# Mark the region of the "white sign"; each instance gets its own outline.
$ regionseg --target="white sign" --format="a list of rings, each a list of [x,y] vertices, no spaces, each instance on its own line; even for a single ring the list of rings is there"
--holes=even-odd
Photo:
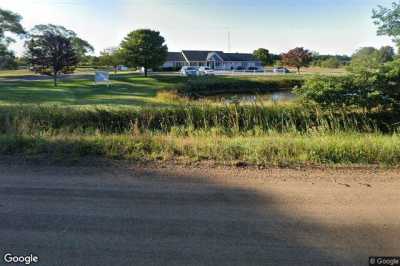
[[[108,86],[110,83],[109,76],[109,72],[103,71],[96,71],[95,74],[95,84],[102,83],[106,83]]]

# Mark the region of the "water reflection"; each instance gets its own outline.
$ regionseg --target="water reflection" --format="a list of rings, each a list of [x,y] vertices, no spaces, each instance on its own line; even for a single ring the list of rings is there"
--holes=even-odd
[[[254,103],[261,100],[261,101],[284,102],[291,101],[295,100],[297,96],[291,91],[275,91],[275,92],[260,94],[227,94],[215,96],[207,97],[207,99],[219,102],[230,103]]]
[[[295,99],[296,97],[296,96],[293,92],[289,91],[281,91],[279,92],[274,92],[269,95],[270,99],[271,100],[275,102],[286,101],[291,101]]]

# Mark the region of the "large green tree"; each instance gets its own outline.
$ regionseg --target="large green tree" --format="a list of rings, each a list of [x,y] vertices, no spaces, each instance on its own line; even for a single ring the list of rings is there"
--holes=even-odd
[[[378,27],[378,32],[377,30],[378,35],[386,35],[393,38],[393,40],[397,45],[400,49],[400,1],[398,2],[393,2],[391,8],[384,7],[380,5],[375,10],[374,8],[372,17],[376,26]]]
[[[55,86],[57,86],[57,80],[60,73],[65,73],[73,71],[78,64],[82,55],[82,51],[90,50],[91,46],[85,41],[77,37],[75,33],[60,26],[50,25],[38,25],[30,32],[29,37],[26,43],[26,58],[39,73],[46,74],[53,76]]]
[[[94,52],[94,48],[87,41],[80,38],[78,36],[75,32],[66,28],[62,26],[50,24],[41,24],[37,25],[31,30],[30,35],[39,35],[50,34],[59,36],[63,36],[71,41],[73,47],[78,57],[80,62],[86,55]]]
[[[288,52],[281,55],[283,64],[288,65],[286,66],[296,67],[299,74],[300,74],[300,71],[301,67],[305,67],[309,65],[312,60],[312,54],[309,50],[305,49],[302,47],[298,47],[293,49]]]
[[[264,48],[259,48],[253,52],[254,57],[261,61],[262,65],[264,66],[268,65],[272,63],[271,57],[269,52],[270,51]]]
[[[14,40],[10,37],[6,37],[6,32],[17,34],[24,34],[25,32],[21,24],[22,17],[19,15],[10,11],[6,10],[0,8],[0,42],[6,42],[8,43]]]
[[[137,67],[143,67],[145,75],[146,77],[148,73],[148,69],[153,68],[157,68],[161,66],[165,61],[167,57],[168,48],[165,43],[165,39],[160,35],[160,32],[147,29],[139,29],[128,34],[124,39],[121,44],[121,51],[126,62],[128,66]]]
[[[15,40],[9,36],[6,36],[6,33],[10,33],[20,35],[24,34],[25,32],[21,24],[22,17],[19,15],[10,11],[6,10],[0,8],[0,69],[7,68],[11,68],[15,67],[15,57],[13,52],[8,49],[8,45]]]

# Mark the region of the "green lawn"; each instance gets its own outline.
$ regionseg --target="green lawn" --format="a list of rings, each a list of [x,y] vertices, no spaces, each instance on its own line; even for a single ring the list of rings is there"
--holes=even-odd
[[[26,76],[38,76],[38,75],[28,70],[22,69],[24,70],[0,70],[0,78],[18,78]]]
[[[112,84],[109,88],[105,85],[95,85],[93,81],[93,76],[83,74],[82,79],[72,79],[60,81],[58,87],[54,87],[52,80],[30,81],[17,80],[26,77],[32,77],[32,74],[28,75],[25,72],[17,71],[0,72],[0,105],[11,105],[30,104],[76,106],[94,106],[101,105],[123,107],[160,106],[168,106],[174,103],[161,97],[157,97],[157,91],[161,89],[175,88],[177,84],[185,82],[186,78],[174,75],[163,75],[153,76],[146,78],[140,75],[129,72],[116,75],[112,75]],[[217,77],[225,79],[249,79],[259,81],[265,79],[300,79],[303,77],[293,74],[282,76],[269,76]],[[13,79],[10,81],[3,80],[4,78]]]
[[[174,85],[183,79],[179,77],[163,77],[147,78],[136,75],[119,75],[112,83],[110,87],[103,85],[95,85],[93,81],[89,79],[83,80],[74,80],[60,81],[58,87],[54,87],[52,80],[38,81],[14,81],[8,82],[0,80],[0,104],[6,105],[27,104],[39,104],[60,105],[81,106],[104,105],[132,106],[155,105],[161,106],[165,104],[156,98],[156,94],[159,89]]]
[[[130,72],[122,72],[116,75],[112,75],[112,86],[108,87],[104,85],[95,85],[93,81],[93,74],[89,73],[93,70],[80,69],[74,79],[60,81],[58,87],[54,87],[51,80],[32,81],[28,80],[39,76],[26,70],[0,71],[0,105],[13,105],[30,104],[74,106],[80,107],[101,105],[119,107],[165,106],[169,106],[176,103],[174,100],[166,99],[163,97],[157,97],[157,92],[161,89],[176,88],[176,85],[185,82],[186,78],[175,75],[156,75],[146,78],[136,73]],[[264,80],[286,80],[301,79],[313,73],[321,73],[321,69],[310,68],[302,70],[304,74],[300,75],[293,73],[285,75],[269,75],[265,76],[259,75],[232,76],[216,77],[219,79],[231,79],[250,80],[260,82]],[[323,74],[337,74],[334,70],[329,70],[323,69]],[[336,71],[344,71],[341,69]]]

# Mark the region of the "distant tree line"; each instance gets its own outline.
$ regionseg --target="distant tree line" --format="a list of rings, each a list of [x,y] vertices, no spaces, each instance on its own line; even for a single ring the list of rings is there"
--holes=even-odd
[[[253,54],[256,58],[260,60],[263,66],[274,66],[278,67],[285,66],[291,66],[296,67],[300,64],[300,67],[310,66],[326,68],[337,68],[346,66],[350,64],[352,57],[345,55],[321,55],[316,52],[312,53],[304,48],[298,47],[286,53],[280,54],[276,54],[270,53],[268,49],[264,48],[260,48],[254,51]],[[293,60],[297,60],[298,63],[293,64]],[[306,52],[302,54],[303,51],[307,51]]]

